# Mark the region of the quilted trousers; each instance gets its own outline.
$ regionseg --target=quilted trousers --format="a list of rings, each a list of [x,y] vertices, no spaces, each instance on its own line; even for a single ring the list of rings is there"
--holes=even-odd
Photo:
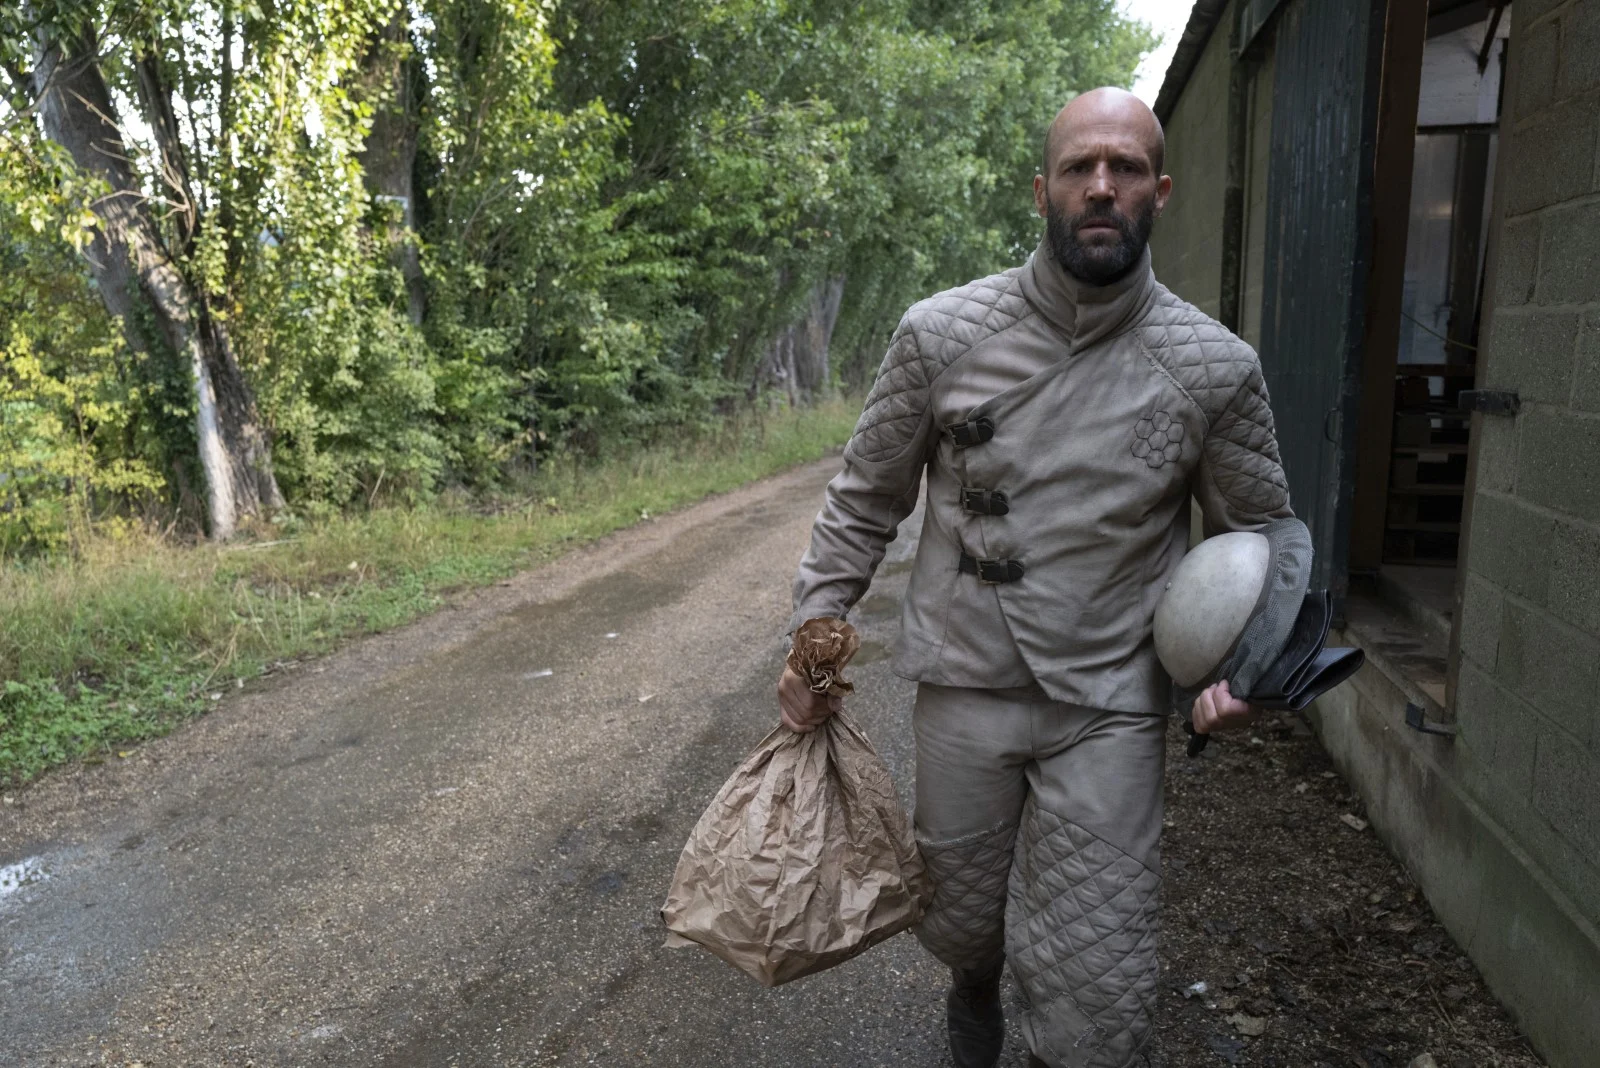
[[[920,684],[914,714],[917,752],[915,831],[936,886],[933,903],[916,933],[926,948],[952,969],[987,969],[1007,960],[1027,1002],[1020,1026],[1033,1054],[1053,1068],[1134,1068],[1153,1039],[1165,716],[1111,712],[1052,701],[1036,686],[999,691]]]

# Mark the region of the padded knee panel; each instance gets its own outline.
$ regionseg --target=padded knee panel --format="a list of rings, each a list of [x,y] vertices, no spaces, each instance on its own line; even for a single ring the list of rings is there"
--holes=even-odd
[[[1015,824],[1002,824],[983,832],[937,843],[919,838],[919,848],[935,887],[932,905],[915,931],[919,940],[936,958],[954,969],[988,971],[1002,962],[1004,951],[1004,926],[1008,880],[1017,833]]]
[[[1030,796],[1025,812],[1010,881],[1006,927],[1007,957],[1031,1007],[1021,1022],[1030,1046],[1042,1059],[1061,1068],[1128,1068],[1141,1063],[1140,1056],[1151,1039],[1157,988],[1156,951],[1160,874],[1080,826],[1038,807]]]

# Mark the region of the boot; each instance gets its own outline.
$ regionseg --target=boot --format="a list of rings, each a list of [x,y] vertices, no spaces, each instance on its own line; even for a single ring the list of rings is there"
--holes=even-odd
[[[947,1026],[953,1062],[956,1068],[994,1068],[1004,1047],[1004,1020],[1000,994],[1002,965],[983,973],[960,970],[953,971],[953,982],[947,998]]]
[[[1048,1064],[1034,1054],[1030,1052],[1028,1058],[1028,1068],[1051,1068]]]

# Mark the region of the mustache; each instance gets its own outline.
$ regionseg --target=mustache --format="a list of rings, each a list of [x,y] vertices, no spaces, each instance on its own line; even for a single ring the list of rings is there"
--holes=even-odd
[[[1092,207],[1073,215],[1066,220],[1069,230],[1074,231],[1092,222],[1100,222],[1112,224],[1126,237],[1134,236],[1135,225],[1133,220],[1113,207],[1107,205],[1102,207]]]

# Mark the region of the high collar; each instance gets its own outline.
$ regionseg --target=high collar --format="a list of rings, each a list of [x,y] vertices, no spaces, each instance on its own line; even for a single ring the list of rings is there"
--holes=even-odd
[[[1075,352],[1094,342],[1121,331],[1143,310],[1155,289],[1150,250],[1147,245],[1137,262],[1117,281],[1103,286],[1091,285],[1069,275],[1059,264],[1044,239],[1024,267],[1020,280],[1024,295],[1040,314],[1068,339],[1071,350]]]

